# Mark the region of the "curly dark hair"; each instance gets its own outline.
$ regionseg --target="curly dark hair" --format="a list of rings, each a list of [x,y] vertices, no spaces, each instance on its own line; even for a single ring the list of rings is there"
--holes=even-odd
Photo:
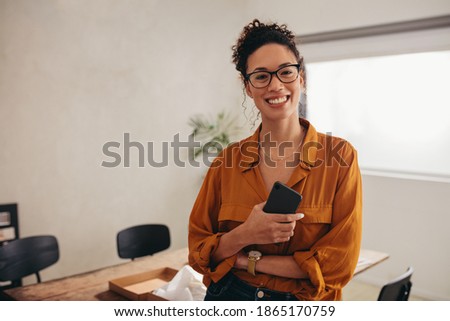
[[[248,57],[254,52],[265,44],[274,43],[287,46],[295,56],[298,64],[300,64],[300,73],[306,85],[306,76],[303,58],[300,54],[296,46],[294,33],[287,29],[285,24],[280,25],[276,23],[266,24],[262,23],[258,19],[254,19],[251,23],[244,27],[236,44],[232,48],[232,60],[235,65],[237,70],[241,73],[243,81],[246,82],[246,74]]]

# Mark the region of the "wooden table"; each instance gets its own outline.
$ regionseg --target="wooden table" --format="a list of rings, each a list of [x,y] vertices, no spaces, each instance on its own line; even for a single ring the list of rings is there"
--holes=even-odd
[[[359,274],[372,267],[384,261],[389,258],[389,255],[386,253],[365,249],[361,249],[359,260],[356,269],[355,268],[354,276]]]
[[[118,278],[130,275],[164,267],[169,267],[179,270],[187,263],[188,252],[187,248],[170,251],[165,251],[154,255],[136,259],[133,261],[80,274],[46,282],[5,290],[5,293],[14,300],[35,300],[33,301],[43,300],[58,301],[56,300],[69,301],[81,301],[112,300],[117,301],[126,300],[128,299],[114,292],[109,290],[108,281]],[[362,265],[359,263],[355,271],[355,275],[360,273],[388,258],[388,254],[363,249],[360,256]]]
[[[170,267],[176,269],[180,269],[187,263],[188,257],[188,252],[187,248],[177,250],[160,252],[152,256],[148,256],[140,258],[121,264],[59,279],[12,289],[3,291],[14,300],[56,300],[69,301],[73,300],[78,301],[113,300],[126,300],[128,299],[114,292],[109,290],[109,280],[164,267]]]

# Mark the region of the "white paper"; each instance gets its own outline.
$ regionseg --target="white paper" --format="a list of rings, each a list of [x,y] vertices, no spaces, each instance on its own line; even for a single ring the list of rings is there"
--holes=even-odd
[[[373,263],[373,260],[372,260],[368,258],[363,257],[359,257],[357,264],[357,266],[360,266],[369,265]]]
[[[203,276],[194,270],[189,266],[186,265],[179,271],[169,283],[153,291],[154,294],[164,298],[168,300],[175,301],[202,301],[206,293],[206,286],[202,282]]]

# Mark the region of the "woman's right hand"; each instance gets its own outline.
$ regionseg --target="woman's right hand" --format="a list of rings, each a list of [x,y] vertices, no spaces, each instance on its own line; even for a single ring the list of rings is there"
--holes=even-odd
[[[296,225],[296,221],[304,217],[304,214],[299,213],[293,214],[280,214],[264,213],[263,208],[266,202],[262,202],[254,206],[246,221],[241,225],[245,232],[246,243],[251,244],[265,244],[287,242],[294,234],[294,230]]]

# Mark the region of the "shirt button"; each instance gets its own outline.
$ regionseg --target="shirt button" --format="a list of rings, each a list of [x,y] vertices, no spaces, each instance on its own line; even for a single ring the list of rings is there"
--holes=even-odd
[[[257,297],[260,299],[264,297],[264,292],[260,290],[260,291],[257,292]]]

